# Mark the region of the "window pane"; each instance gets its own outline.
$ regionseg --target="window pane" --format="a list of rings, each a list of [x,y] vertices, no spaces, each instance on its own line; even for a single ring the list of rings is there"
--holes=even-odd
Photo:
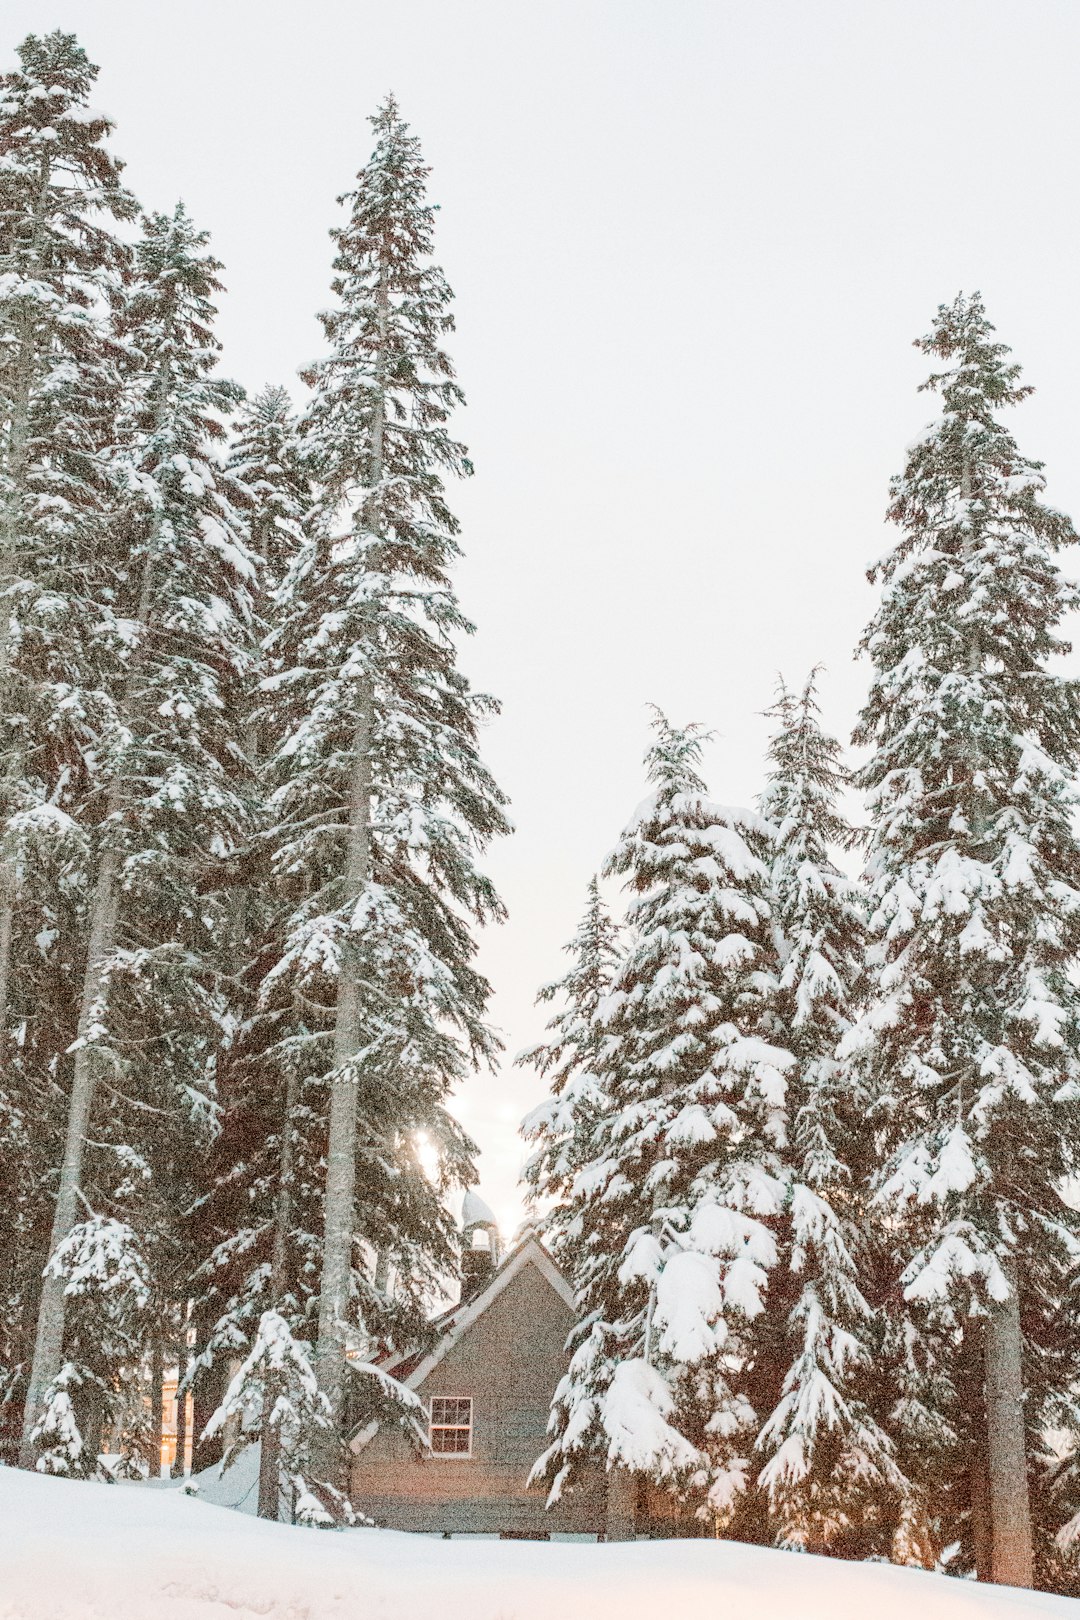
[[[471,1423],[472,1398],[455,1398],[437,1397],[432,1399],[431,1420],[433,1424],[467,1425]]]
[[[441,1455],[470,1455],[471,1449],[472,1399],[460,1397],[433,1397],[431,1401],[430,1438],[432,1452]]]
[[[431,1445],[433,1453],[444,1454],[467,1454],[470,1449],[470,1429],[462,1427],[457,1428],[433,1427],[431,1431]]]

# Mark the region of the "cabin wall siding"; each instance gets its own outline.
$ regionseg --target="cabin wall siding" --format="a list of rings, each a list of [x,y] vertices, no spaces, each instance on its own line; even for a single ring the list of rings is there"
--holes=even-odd
[[[418,1457],[401,1431],[382,1430],[352,1458],[351,1495],[357,1508],[382,1526],[413,1531],[484,1534],[602,1534],[605,1527],[606,1486],[600,1474],[551,1510],[545,1508],[545,1489],[527,1488],[529,1470],[546,1445],[551,1396],[567,1365],[565,1342],[574,1320],[574,1314],[532,1263],[523,1266],[416,1389],[425,1406],[433,1396],[471,1397],[473,1404],[472,1456],[466,1459]]]

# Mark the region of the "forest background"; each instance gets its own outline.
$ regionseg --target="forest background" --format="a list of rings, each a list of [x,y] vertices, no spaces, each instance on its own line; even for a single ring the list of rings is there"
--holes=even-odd
[[[535,986],[553,975],[588,881],[644,791],[639,767],[649,702],[716,727],[704,771],[720,801],[748,803],[761,787],[767,708],[779,668],[796,684],[820,660],[826,723],[846,737],[869,678],[851,654],[875,600],[861,574],[889,543],[883,520],[888,480],[935,405],[915,395],[926,363],[910,346],[942,299],[976,287],[1037,391],[1024,408],[1023,446],[1049,466],[1048,501],[1080,512],[1080,314],[1075,266],[1080,256],[1079,10],[1068,0],[851,0],[542,0],[415,0],[405,9],[356,0],[188,0],[166,9],[131,0],[5,0],[5,36],[71,29],[103,69],[94,97],[115,119],[126,180],[147,207],[169,209],[180,195],[224,262],[221,371],[252,390],[279,381],[303,397],[295,372],[323,348],[315,313],[326,305],[334,202],[370,149],[367,114],[392,88],[432,164],[440,260],[456,293],[454,359],[470,405],[459,421],[478,475],[453,492],[467,554],[455,577],[465,609],[480,627],[463,655],[472,684],[500,696],[504,712],[482,741],[486,761],[511,798],[517,837],[497,843],[486,862],[511,918],[481,937],[479,965],[496,988],[491,1014],[507,1040],[501,1072],[471,1078],[454,1107],[480,1146],[483,1192],[510,1231],[520,1215],[518,1122],[543,1085],[509,1060],[540,1032]]]

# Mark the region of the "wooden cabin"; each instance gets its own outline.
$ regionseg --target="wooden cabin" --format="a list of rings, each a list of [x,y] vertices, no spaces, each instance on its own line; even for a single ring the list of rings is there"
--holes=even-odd
[[[478,1535],[517,1539],[625,1539],[634,1535],[633,1482],[619,1471],[606,1475],[601,1471],[549,1510],[544,1487],[528,1486],[529,1471],[548,1443],[547,1428],[552,1395],[567,1366],[566,1341],[576,1316],[571,1288],[540,1241],[530,1236],[500,1259],[494,1219],[476,1197],[466,1204],[463,1299],[437,1321],[438,1338],[431,1352],[388,1359],[381,1365],[421,1398],[430,1450],[415,1448],[401,1429],[370,1425],[351,1438],[350,1489],[357,1508],[383,1527],[455,1536]]]

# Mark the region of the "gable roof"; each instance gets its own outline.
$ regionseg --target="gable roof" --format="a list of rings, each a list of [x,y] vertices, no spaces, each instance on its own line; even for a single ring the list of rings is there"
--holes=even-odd
[[[444,1356],[452,1349],[526,1265],[534,1265],[556,1293],[573,1313],[575,1308],[572,1290],[548,1253],[535,1238],[530,1237],[509,1254],[497,1268],[485,1287],[468,1301],[458,1306],[446,1323],[434,1348],[402,1381],[410,1388],[415,1390]]]
[[[426,1354],[414,1352],[378,1360],[379,1368],[415,1392],[439,1362],[465,1336],[472,1326],[528,1264],[536,1268],[571,1312],[576,1312],[573,1290],[547,1251],[535,1237],[529,1236],[504,1257],[484,1287],[472,1298],[451,1308],[434,1320],[440,1334],[434,1348]],[[351,1439],[350,1448],[356,1451],[362,1449],[376,1432],[378,1425],[373,1423],[360,1429]]]

